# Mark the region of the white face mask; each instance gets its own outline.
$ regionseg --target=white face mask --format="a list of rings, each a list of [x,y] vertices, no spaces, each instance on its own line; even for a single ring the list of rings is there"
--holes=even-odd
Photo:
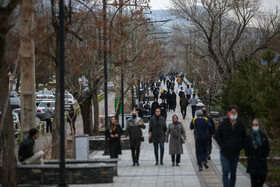
[[[258,131],[259,130],[259,126],[254,126],[251,128],[255,131]]]
[[[236,120],[238,117],[238,115],[230,115],[230,119],[232,120]]]

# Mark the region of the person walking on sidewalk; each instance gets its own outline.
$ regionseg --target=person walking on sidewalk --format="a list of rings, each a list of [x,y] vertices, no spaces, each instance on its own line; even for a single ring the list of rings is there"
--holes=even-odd
[[[166,121],[167,115],[168,105],[169,104],[165,103],[165,99],[162,99],[162,103],[160,105],[160,111],[161,111],[160,115],[164,117]]]
[[[130,141],[130,145],[132,156],[133,166],[137,165],[138,167],[139,165],[139,159],[141,142],[143,137],[141,128],[142,129],[145,129],[146,127],[144,124],[143,120],[141,118],[137,117],[137,112],[134,110],[132,113],[132,118],[128,119],[126,128],[127,134],[126,140],[128,140]]]
[[[18,158],[21,163],[26,164],[43,164],[43,160],[44,152],[42,151],[37,152],[39,153],[34,154],[33,150],[34,150],[35,141],[39,135],[38,130],[34,128],[33,128],[29,130],[29,136],[20,143],[18,154]]]
[[[197,163],[199,167],[199,171],[202,171],[202,165],[204,165],[205,169],[208,169],[210,167],[207,165],[207,161],[208,141],[208,128],[212,126],[211,124],[206,117],[203,117],[203,113],[202,110],[198,110],[196,114],[197,116],[198,117],[194,118],[190,124],[190,129],[193,130],[194,128],[195,145],[196,151]]]
[[[168,139],[170,134],[169,152],[169,153],[171,156],[172,162],[172,166],[175,166],[175,155],[176,157],[176,166],[179,166],[181,155],[182,153],[183,155],[183,149],[182,145],[186,140],[186,135],[185,130],[181,122],[178,121],[178,117],[177,115],[173,115],[172,119],[172,123],[168,126],[166,138],[166,143],[168,143]]]
[[[170,97],[169,109],[175,111],[176,109],[176,103],[177,105],[176,99],[177,97],[175,92],[173,91]]]
[[[75,125],[75,123],[77,116],[76,110],[74,109],[73,105],[71,105],[69,110],[68,113],[67,122],[69,122],[70,126],[70,130],[71,134],[69,135],[72,135],[72,129],[75,136],[76,132]]]
[[[207,111],[205,107],[203,109],[202,107],[203,117],[205,117],[209,120],[212,125],[212,127],[208,129],[208,134],[209,138],[208,145],[208,160],[211,160],[212,144],[212,138],[214,138],[215,132],[215,124],[213,119],[208,114],[207,116]]]
[[[262,130],[262,126],[261,122],[257,119],[252,120],[252,126],[251,133],[247,136],[245,145],[244,149],[247,157],[247,171],[250,175],[251,181],[251,186],[254,187],[261,187],[264,185],[267,173],[267,158],[269,154],[270,148],[268,140],[266,135],[264,134]]]
[[[187,111],[188,101],[188,99],[184,96],[186,95],[183,95],[180,100],[181,114],[182,112],[183,119],[185,119]]]
[[[238,163],[240,151],[244,146],[246,138],[246,128],[242,121],[238,119],[238,109],[236,105],[231,105],[228,109],[229,118],[224,119],[218,127],[215,135],[215,139],[220,147],[220,155],[223,177],[222,175],[223,183],[224,187],[235,187],[237,165]]]
[[[52,108],[50,103],[47,103],[47,105],[44,110],[45,114],[45,118],[47,126],[46,128],[46,132],[49,133],[49,132],[52,133],[52,124],[51,119],[53,115],[54,111],[53,112],[53,108]]]
[[[192,89],[190,88],[188,84],[187,83],[187,87],[185,91],[188,101],[191,97]]]
[[[118,155],[121,154],[121,150],[120,137],[123,132],[123,131],[120,125],[116,123],[116,118],[114,117],[113,116],[110,120],[110,122],[106,129],[105,134],[106,136],[109,140],[109,146],[110,154],[110,158],[118,158]]]
[[[189,100],[192,110],[192,117],[194,118],[195,117],[196,107],[197,103],[198,105],[198,99],[197,99],[195,94],[193,94],[193,96],[190,100],[190,102]]]
[[[160,108],[158,101],[157,97],[156,99],[155,97],[153,104],[152,102],[151,111],[151,116],[152,118],[155,114],[156,109],[159,108]]]
[[[164,144],[166,132],[167,131],[166,122],[165,118],[160,115],[161,111],[158,107],[155,112],[155,116],[154,116],[150,119],[149,126],[149,141],[153,142],[154,147],[154,151],[156,162],[155,166],[156,165],[158,165],[158,148],[160,145],[160,164],[163,165],[164,148]]]

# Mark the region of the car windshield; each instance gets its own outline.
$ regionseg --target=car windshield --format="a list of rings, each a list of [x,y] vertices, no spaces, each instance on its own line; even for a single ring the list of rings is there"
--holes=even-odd
[[[48,103],[50,103],[51,107],[55,107],[55,103],[54,102],[41,102],[39,105],[39,107],[46,107]]]
[[[17,118],[14,114],[13,117],[13,121],[17,121]]]
[[[37,95],[53,95],[51,91],[46,90],[42,90],[38,92]]]
[[[72,99],[72,95],[65,95],[65,99]]]
[[[10,104],[15,105],[15,104],[19,105],[20,104],[20,100],[17,98],[10,98]]]

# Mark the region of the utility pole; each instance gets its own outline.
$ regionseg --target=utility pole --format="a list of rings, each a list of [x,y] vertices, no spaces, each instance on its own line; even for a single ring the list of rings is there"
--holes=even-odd
[[[103,46],[103,51],[104,69],[104,94],[105,114],[105,129],[107,128],[108,124],[108,85],[108,81],[107,64],[107,14],[107,0],[103,0]],[[105,135],[105,146],[104,155],[108,155],[109,154],[108,139]]]
[[[33,7],[34,3],[34,0],[21,0],[20,3],[20,50],[19,54],[20,62],[21,89],[21,140],[27,137],[30,129],[35,127],[35,48],[33,35],[34,29],[34,11]]]

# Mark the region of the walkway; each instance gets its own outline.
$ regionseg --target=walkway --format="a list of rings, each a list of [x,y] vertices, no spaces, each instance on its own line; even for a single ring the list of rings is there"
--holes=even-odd
[[[101,187],[153,187],[161,186],[164,187],[195,187],[204,186],[217,187],[222,186],[221,177],[221,167],[219,157],[219,150],[215,144],[213,145],[212,160],[209,162],[210,168],[201,172],[198,171],[195,156],[195,150],[193,134],[189,129],[189,123],[191,120],[191,108],[188,106],[186,120],[182,120],[182,117],[180,113],[179,98],[178,99],[176,112],[168,112],[167,125],[171,122],[172,115],[176,113],[179,117],[179,121],[182,121],[187,133],[187,143],[184,144],[184,154],[182,155],[180,167],[171,167],[171,160],[168,149],[169,145],[165,144],[164,166],[155,166],[155,161],[153,149],[153,145],[148,143],[148,124],[146,124],[147,128],[143,131],[145,138],[145,142],[141,144],[140,161],[139,160],[140,166],[136,166],[132,167],[131,154],[130,150],[123,150],[118,163],[118,176],[114,178],[114,183],[110,184],[80,185],[70,185],[76,187],[88,186]],[[250,180],[238,167],[237,178],[237,182],[236,187],[250,187]],[[92,153],[91,158],[109,158],[109,156],[103,156],[103,150]]]

